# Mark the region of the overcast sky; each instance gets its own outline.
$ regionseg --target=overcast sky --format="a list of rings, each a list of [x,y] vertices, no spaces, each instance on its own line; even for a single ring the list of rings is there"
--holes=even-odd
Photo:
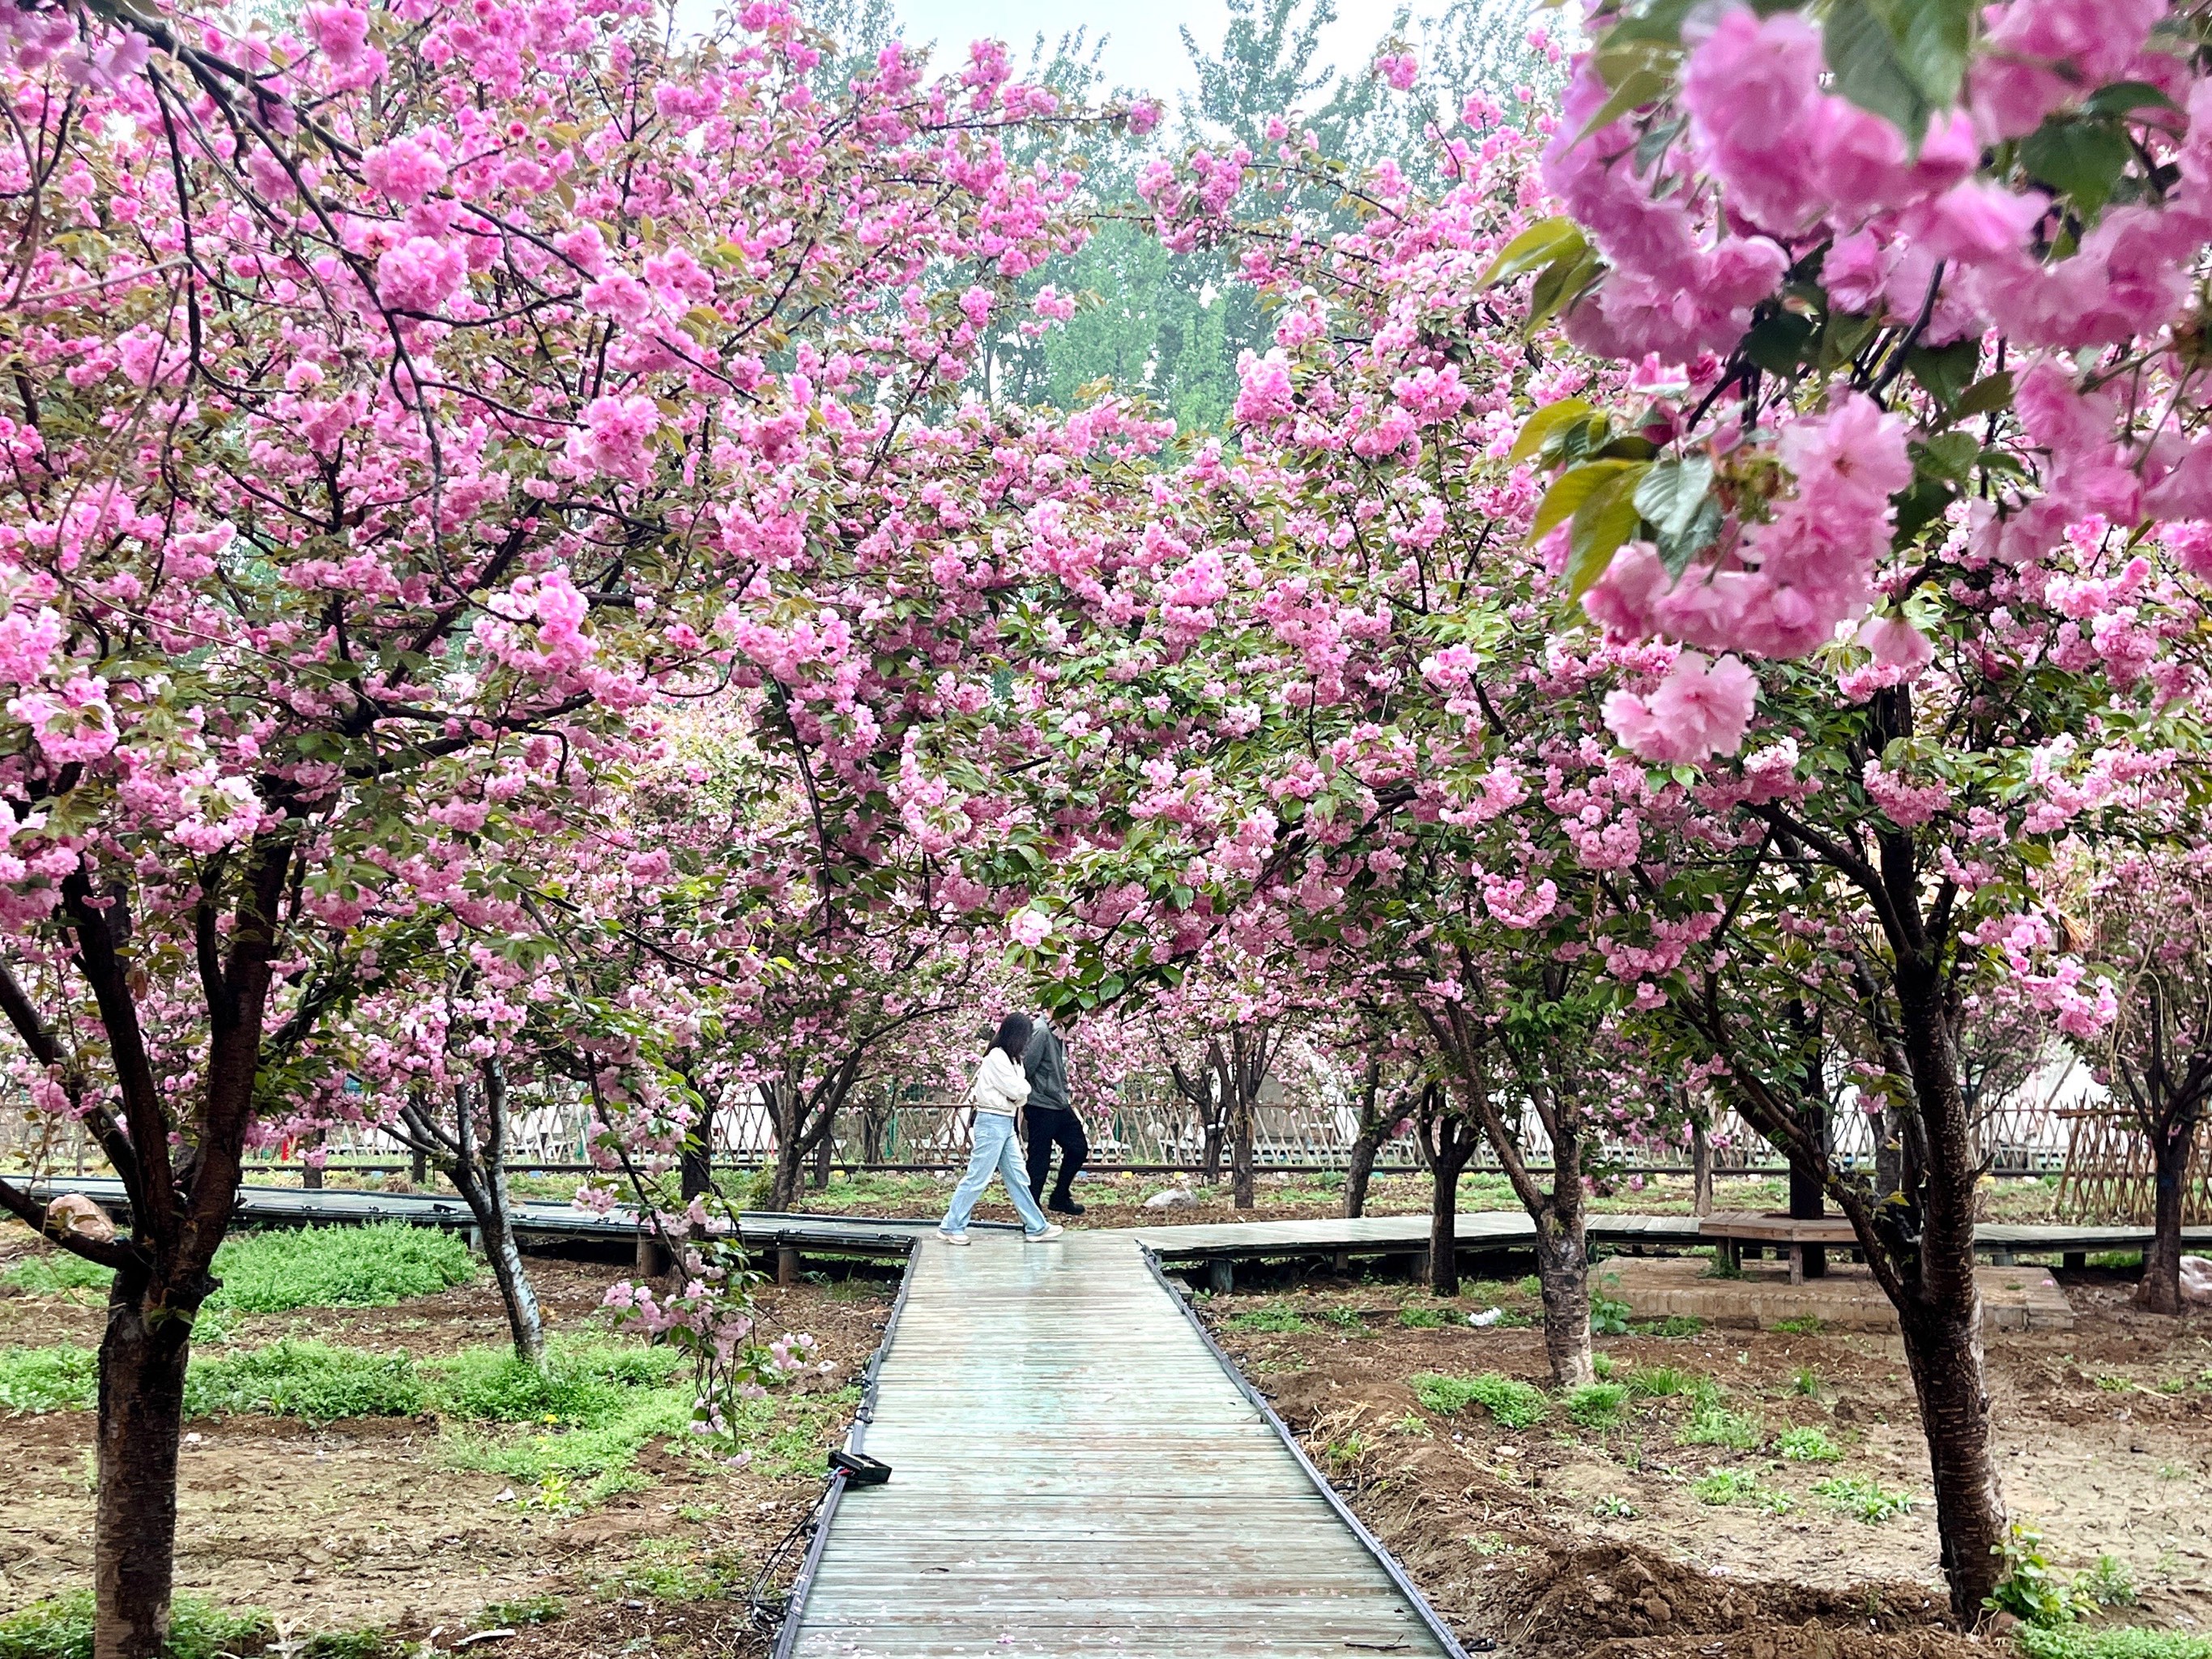
[[[1191,86],[1178,27],[1187,25],[1204,46],[1218,46],[1227,22],[1227,9],[1218,0],[902,0],[899,6],[909,40],[935,40],[941,55],[963,56],[969,41],[988,35],[1006,40],[1024,54],[1040,29],[1054,42],[1062,31],[1088,24],[1094,40],[1103,33],[1109,41],[1102,60],[1109,84],[1120,83],[1169,98]],[[1367,0],[1340,0],[1340,19],[1328,33],[1331,55],[1340,64],[1356,61],[1370,50],[1388,29],[1392,8]]]

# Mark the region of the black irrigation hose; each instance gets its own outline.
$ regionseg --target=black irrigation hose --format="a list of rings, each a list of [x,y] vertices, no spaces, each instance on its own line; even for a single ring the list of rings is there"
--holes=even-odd
[[[777,1544],[745,1596],[757,1628],[777,1632],[771,1659],[790,1659],[805,1602],[830,1535],[830,1524],[848,1483],[844,1470],[833,1471],[817,1503]],[[880,1369],[891,1347],[920,1258],[919,1252],[909,1249],[900,1285],[882,1336],[864,1374],[863,1395],[847,1438],[846,1451],[857,1454],[863,1451],[866,1428],[871,1424],[878,1395]],[[767,1580],[791,1544],[803,1531],[811,1530],[808,1547],[789,1593],[779,1601],[763,1594]]]

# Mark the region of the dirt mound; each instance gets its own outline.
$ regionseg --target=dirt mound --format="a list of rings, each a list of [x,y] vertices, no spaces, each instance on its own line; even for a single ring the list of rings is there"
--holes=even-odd
[[[1501,1645],[1517,1654],[1578,1659],[1625,1659],[1629,1654],[1672,1654],[1684,1641],[1710,1659],[1709,1638],[1736,1633],[1744,1659],[1769,1651],[1793,1656],[1826,1650],[1832,1659],[1900,1659],[1935,1650],[1909,1644],[1938,1633],[1945,1610],[1917,1585],[1875,1586],[1846,1593],[1789,1583],[1749,1581],[1711,1572],[1634,1546],[1609,1542],[1565,1548],[1555,1540],[1509,1572],[1493,1575],[1487,1603]],[[1908,1646],[1868,1646],[1863,1639],[1901,1636]]]

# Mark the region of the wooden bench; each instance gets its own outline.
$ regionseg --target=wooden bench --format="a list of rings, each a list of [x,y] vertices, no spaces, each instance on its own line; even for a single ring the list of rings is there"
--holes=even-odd
[[[1804,1283],[1804,1249],[1808,1245],[1856,1247],[1858,1241],[1849,1220],[1839,1216],[1802,1220],[1784,1213],[1718,1212],[1701,1219],[1699,1236],[1713,1240],[1728,1272],[1740,1271],[1743,1244],[1771,1245],[1787,1250],[1791,1284]]]

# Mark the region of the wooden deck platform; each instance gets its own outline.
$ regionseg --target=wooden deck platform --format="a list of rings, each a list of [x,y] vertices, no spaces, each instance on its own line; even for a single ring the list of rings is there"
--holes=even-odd
[[[1460,1659],[1461,1649],[1221,1358],[1127,1233],[1078,1232],[1045,1246],[977,1230],[968,1249],[922,1241],[880,1366],[864,1449],[892,1467],[889,1484],[841,1491],[796,1589],[778,1659],[922,1659],[926,1656],[1108,1654],[1195,1659],[1382,1652]]]

